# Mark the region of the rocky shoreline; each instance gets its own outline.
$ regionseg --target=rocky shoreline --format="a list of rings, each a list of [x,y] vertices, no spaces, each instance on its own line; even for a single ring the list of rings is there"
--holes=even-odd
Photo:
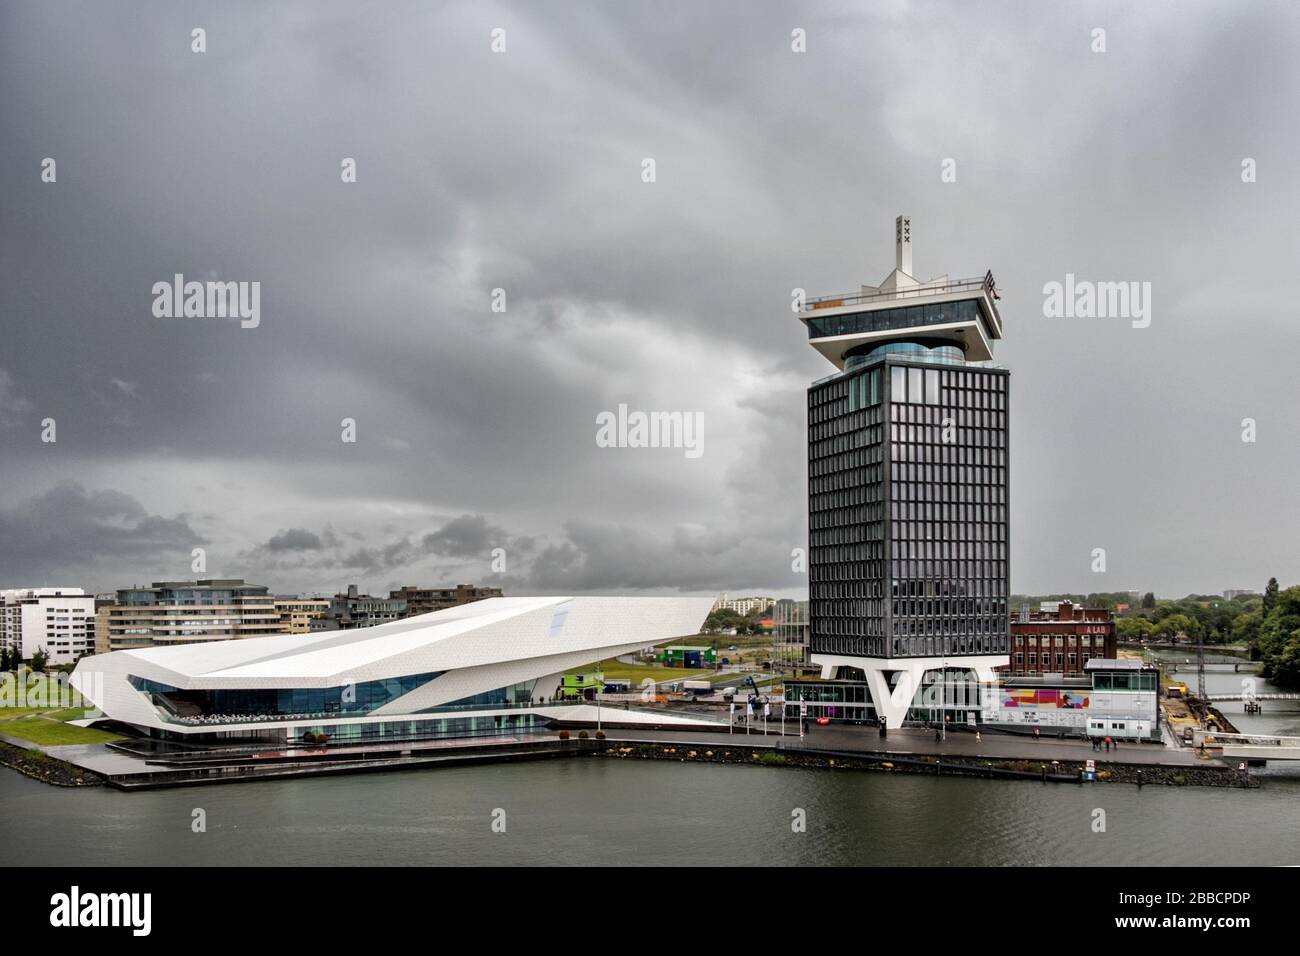
[[[1060,761],[1053,765],[1039,760],[1006,758],[910,756],[818,750],[754,748],[745,746],[606,740],[578,740],[551,755],[596,757],[607,759],[631,759],[833,770],[849,770],[1025,780],[1082,785],[1084,765],[1081,761]],[[1097,782],[1137,785],[1257,788],[1261,783],[1249,774],[1223,765],[1180,766],[1140,765],[1096,760]],[[105,781],[101,776],[43,753],[0,741],[0,763],[29,777],[54,786],[80,787],[104,785]],[[394,769],[391,761],[375,769]]]
[[[1082,784],[1083,762],[1061,761],[1054,768],[1039,761],[1010,759],[949,757],[905,758],[881,754],[859,754],[786,750],[782,751],[758,750],[743,747],[645,743],[611,743],[604,750],[591,751],[592,755],[610,759],[649,759],[696,763],[715,763],[824,769],[843,769],[1028,780],[1062,783]],[[1247,773],[1221,766],[1176,767],[1111,763],[1097,760],[1097,782],[1138,785],[1256,788],[1261,784]]]
[[[0,740],[0,764],[31,778],[50,785],[65,787],[82,787],[103,785],[103,779],[94,773],[47,755],[37,750],[22,748]]]

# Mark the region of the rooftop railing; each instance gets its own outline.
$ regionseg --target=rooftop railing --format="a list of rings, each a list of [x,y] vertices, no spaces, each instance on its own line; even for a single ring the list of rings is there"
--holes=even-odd
[[[818,297],[806,300],[801,313],[808,313],[823,309],[872,304],[879,302],[905,300],[960,292],[986,290],[993,293],[993,282],[991,272],[982,277],[958,279],[936,284],[923,284],[917,287],[891,290],[879,290]]]

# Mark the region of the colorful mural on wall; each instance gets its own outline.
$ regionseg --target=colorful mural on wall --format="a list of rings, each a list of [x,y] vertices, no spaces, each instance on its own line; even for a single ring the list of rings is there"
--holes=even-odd
[[[1056,709],[1088,709],[1090,700],[1086,693],[1050,688],[1002,688],[1002,708],[1015,708],[1032,707]]]

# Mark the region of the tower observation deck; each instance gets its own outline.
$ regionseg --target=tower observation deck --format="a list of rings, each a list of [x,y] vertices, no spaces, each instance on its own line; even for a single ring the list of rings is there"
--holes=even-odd
[[[896,221],[896,268],[877,286],[862,286],[858,292],[807,299],[800,314],[813,347],[839,368],[855,367],[890,344],[916,343],[943,352],[932,357],[917,351],[917,358],[928,357],[955,364],[992,359],[993,343],[1002,338],[1002,321],[997,305],[999,299],[991,271],[979,278],[951,279],[946,275],[923,281],[912,276],[911,233],[910,219],[900,216]]]

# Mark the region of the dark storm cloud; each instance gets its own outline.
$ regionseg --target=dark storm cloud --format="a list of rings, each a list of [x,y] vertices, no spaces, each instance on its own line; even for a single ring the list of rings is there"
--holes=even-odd
[[[273,536],[267,541],[265,546],[268,551],[301,551],[305,550],[318,551],[326,547],[320,535],[305,529],[292,528],[280,532]]]
[[[466,514],[450,521],[437,531],[423,536],[422,545],[433,554],[455,557],[486,554],[491,548],[502,546],[506,541],[505,531],[490,526],[484,516]]]
[[[541,592],[570,591],[615,591],[641,588],[695,590],[722,590],[740,573],[755,577],[767,573],[782,561],[779,544],[766,544],[766,555],[744,552],[751,545],[738,533],[679,528],[668,534],[655,534],[633,525],[574,519],[565,523],[565,540],[547,546],[533,560],[521,583]]]
[[[487,551],[506,538],[514,589],[798,589],[789,552],[807,542],[802,388],[827,372],[788,309],[792,288],[835,293],[880,280],[892,265],[892,217],[913,215],[918,273],[998,274],[1007,336],[997,357],[1012,367],[1012,583],[1015,590],[1214,589],[1300,574],[1291,546],[1300,529],[1288,487],[1300,457],[1292,416],[1300,332],[1282,305],[1296,298],[1297,131],[1291,115],[1300,11],[1281,4],[658,4],[88,4],[55,2],[0,7],[0,441],[0,509],[16,515],[22,499],[72,473],[88,488],[128,490],[150,514],[189,513],[229,575],[264,576],[278,590],[332,589],[346,572],[371,585],[488,578]],[[697,461],[595,446],[594,416],[620,404],[704,413],[707,452]],[[1153,326],[1042,318],[1042,286],[1065,276],[1153,282]],[[194,280],[260,281],[262,322],[255,330],[221,319],[154,319],[151,286],[179,272]],[[168,563],[103,539],[97,561],[36,536],[6,583],[102,568],[106,587]],[[42,418],[58,420],[58,457],[39,439]],[[1109,551],[1105,581],[1087,571],[1094,546]],[[1259,419],[1260,442],[1240,443],[1241,418]],[[1244,156],[1259,160],[1259,183],[1240,182]],[[207,29],[208,53],[189,52],[193,27]],[[507,53],[489,51],[492,28],[507,29]],[[1090,52],[1092,28],[1108,30],[1107,53]],[[790,52],[793,27],[807,30],[808,53]],[[40,182],[44,157],[58,160],[57,183]],[[642,158],[656,159],[658,182],[640,182]],[[939,181],[945,157],[958,161],[957,183]],[[357,183],[340,182],[343,158],[357,160]],[[492,289],[506,290],[507,311],[490,312]],[[356,420],[356,443],[341,442],[343,419]],[[445,515],[476,516],[450,529]]]
[[[337,561],[337,566],[349,570],[372,573],[386,571],[408,565],[416,557],[417,552],[409,539],[405,537],[399,540],[383,546],[360,548],[349,552]]]
[[[13,429],[22,424],[33,406],[30,401],[18,393],[11,376],[7,370],[0,369],[0,429]]]
[[[84,575],[103,565],[118,562],[133,569],[164,570],[167,558],[189,564],[189,550],[206,542],[191,528],[185,515],[168,517],[149,513],[137,499],[122,492],[103,490],[89,491],[76,482],[62,482],[43,493],[0,510],[0,575],[7,581],[26,580],[35,585],[49,583],[72,567]]]

